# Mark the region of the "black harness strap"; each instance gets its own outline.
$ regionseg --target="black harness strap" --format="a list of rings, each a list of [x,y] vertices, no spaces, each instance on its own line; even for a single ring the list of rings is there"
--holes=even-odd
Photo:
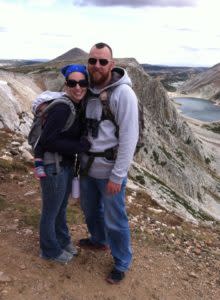
[[[88,172],[91,166],[94,161],[95,157],[104,157],[109,160],[115,160],[117,156],[117,147],[114,147],[112,148],[107,149],[103,152],[89,152],[91,151],[86,152],[89,158],[84,169],[81,169],[81,176],[85,176],[88,175]]]
[[[110,120],[114,125],[116,129],[115,134],[115,135],[118,139],[119,135],[119,127],[115,120],[115,117],[110,108],[109,99],[108,99],[105,101],[100,102],[102,103],[102,112],[101,121],[106,120]]]
[[[86,133],[91,132],[92,137],[97,138],[98,136],[99,126],[102,121],[107,120],[111,121],[115,127],[115,135],[117,139],[119,136],[119,127],[117,123],[116,122],[115,117],[113,113],[110,108],[110,99],[112,91],[112,89],[107,89],[109,90],[103,93],[105,93],[104,98],[106,99],[101,99],[102,98],[101,94],[99,95],[100,99],[102,106],[102,112],[101,119],[99,120],[88,118],[86,118]],[[108,160],[114,161],[116,159],[117,155],[117,148],[119,147],[115,146],[117,147],[109,148],[102,152],[86,152],[89,158],[84,169],[81,169],[81,175],[82,175],[86,176],[94,161],[95,157],[104,157]]]

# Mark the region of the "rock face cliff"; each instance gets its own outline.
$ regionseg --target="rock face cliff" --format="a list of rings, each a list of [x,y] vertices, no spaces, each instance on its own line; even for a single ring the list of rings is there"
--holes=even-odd
[[[154,200],[168,210],[174,212],[185,219],[195,222],[216,220],[220,220],[220,208],[219,204],[220,198],[220,176],[219,171],[216,167],[215,157],[205,149],[202,141],[196,138],[188,125],[178,113],[160,82],[147,75],[135,59],[122,59],[117,61],[117,64],[127,69],[133,83],[133,87],[139,99],[140,115],[143,127],[143,145],[136,155],[129,174],[130,178],[142,188],[147,190]],[[0,75],[0,122],[1,128],[5,127],[17,132],[27,135],[32,116],[31,111],[31,103],[38,93],[47,89],[57,91],[62,90],[64,82],[62,76],[59,72],[58,65],[50,63],[26,68],[16,72],[1,70]],[[62,65],[69,63],[65,61]]]
[[[220,63],[211,68],[199,74],[192,79],[187,81],[181,86],[179,91],[184,94],[188,94],[193,95],[196,97],[206,98],[211,100],[215,100],[220,103]]]
[[[31,104],[36,95],[41,92],[41,88],[34,82],[31,76],[27,76],[23,74],[7,71],[0,70],[0,128],[7,128],[13,131],[17,131],[21,132],[27,136],[30,126],[32,117],[31,112]]]

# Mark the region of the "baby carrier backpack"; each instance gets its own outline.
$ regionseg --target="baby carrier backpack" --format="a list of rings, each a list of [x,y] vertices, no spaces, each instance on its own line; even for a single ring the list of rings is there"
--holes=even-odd
[[[70,107],[71,112],[68,118],[62,131],[67,131],[71,127],[75,120],[76,116],[76,112],[75,107],[72,101],[67,96],[61,93],[46,91],[38,96],[35,100],[33,107],[34,117],[28,137],[28,142],[30,146],[31,145],[33,153],[40,139],[43,127],[47,116],[50,110],[56,105],[63,103]],[[44,163],[47,164],[51,163],[55,163],[57,172],[58,173],[60,169],[60,161],[62,160],[62,156],[57,153],[45,152],[44,155]],[[59,98],[56,97],[59,96]]]

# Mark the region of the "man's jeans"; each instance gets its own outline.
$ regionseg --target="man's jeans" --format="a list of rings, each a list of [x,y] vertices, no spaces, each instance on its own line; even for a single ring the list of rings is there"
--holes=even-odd
[[[42,199],[42,210],[40,224],[40,246],[43,256],[49,258],[54,258],[60,255],[63,249],[70,241],[70,237],[68,229],[66,222],[66,209],[71,188],[72,174],[72,167],[66,166],[65,167],[61,166],[60,171],[57,175],[56,172],[56,168],[55,164],[45,165],[45,171],[47,176],[41,179]]]
[[[91,236],[91,241],[95,243],[105,244],[109,244],[115,263],[115,267],[120,271],[126,271],[130,266],[132,255],[130,244],[130,231],[125,206],[125,191],[127,178],[124,178],[120,192],[116,194],[112,195],[106,193],[106,186],[109,179],[97,179],[87,176],[85,177],[81,177],[80,181],[81,189],[81,206],[85,216],[88,229]]]

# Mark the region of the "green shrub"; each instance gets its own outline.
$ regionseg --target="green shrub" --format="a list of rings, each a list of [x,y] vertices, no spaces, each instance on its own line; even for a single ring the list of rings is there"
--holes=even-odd
[[[153,150],[152,154],[153,154],[154,161],[158,164],[159,160],[159,154],[155,151]]]
[[[145,181],[144,176],[140,175],[136,175],[135,179],[136,177],[136,182],[137,180],[140,184],[145,185]]]
[[[205,160],[206,164],[210,164],[211,163],[211,159],[209,157],[205,157]]]

